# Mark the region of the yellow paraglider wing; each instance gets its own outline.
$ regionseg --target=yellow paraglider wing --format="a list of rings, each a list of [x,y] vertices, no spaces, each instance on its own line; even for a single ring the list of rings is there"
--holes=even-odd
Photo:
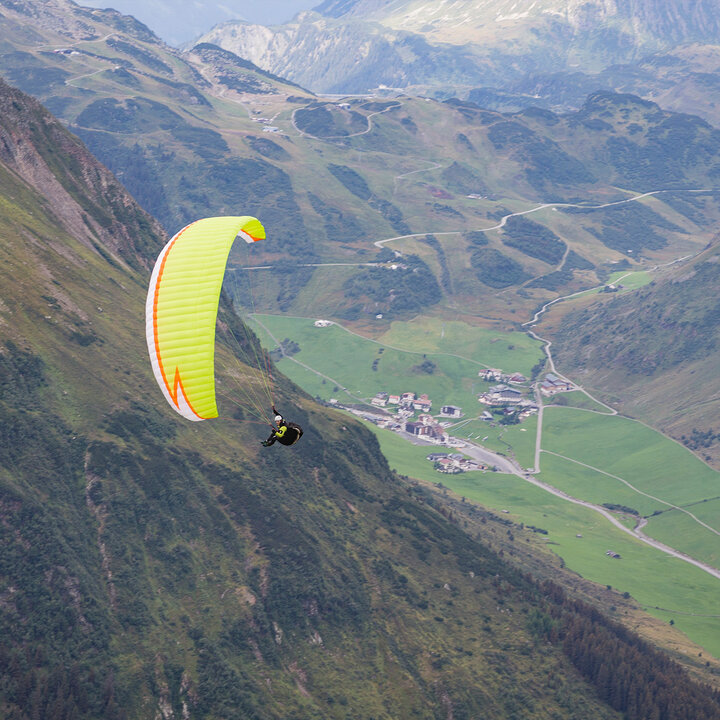
[[[217,417],[214,371],[215,328],[221,288],[230,249],[237,236],[251,243],[265,238],[265,229],[254,216],[206,218],[192,223],[176,234],[167,244],[157,259],[151,278],[146,305],[146,334],[149,353],[156,380],[169,403],[185,418],[195,421]]]

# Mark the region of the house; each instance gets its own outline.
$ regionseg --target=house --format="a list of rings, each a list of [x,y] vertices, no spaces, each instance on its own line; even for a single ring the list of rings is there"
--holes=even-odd
[[[441,409],[440,415],[444,417],[449,417],[458,418],[462,416],[462,411],[460,407],[449,405],[443,405]]]
[[[481,415],[481,420],[488,421],[493,420],[493,414],[486,410]]]
[[[520,391],[508,388],[499,392],[497,398],[500,403],[514,404],[518,404],[522,398],[522,394]]]
[[[459,454],[452,454],[444,457],[438,457],[435,463],[435,469],[440,472],[454,474],[482,469],[486,469],[486,466],[464,457]]]
[[[426,413],[430,411],[432,404],[432,402],[428,400],[423,400],[421,395],[421,398],[416,400],[412,403],[412,407],[416,410]],[[426,398],[428,396],[423,396]]]
[[[314,325],[316,327],[323,328],[328,327],[334,324],[333,321],[319,319],[321,320],[315,320]]]
[[[433,425],[429,427],[428,439],[436,444],[440,444],[444,445],[447,444],[449,437],[447,433],[438,425]]]
[[[451,474],[456,474],[462,471],[457,466],[454,461],[449,458],[442,458],[435,463],[435,469],[440,472]]]
[[[420,436],[429,436],[431,427],[419,422],[406,422],[405,427],[405,432],[413,435]]]
[[[374,397],[372,398],[371,403],[372,405],[380,407],[385,407],[388,403],[388,393],[379,393]]]
[[[432,415],[428,414],[420,414],[417,420],[425,425],[432,426],[436,424],[434,419]]]
[[[513,389],[506,385],[502,384],[491,388],[488,392],[483,394],[479,397],[479,401],[489,405],[519,404],[522,399],[522,395],[521,391]]]
[[[400,403],[400,396],[396,395],[389,395],[388,399],[388,403],[394,405],[396,405]]]
[[[507,382],[514,384],[521,384],[526,382],[528,380],[521,374],[517,372],[512,374],[507,378]]]
[[[480,371],[479,371],[478,375],[480,378],[489,382],[494,381],[496,382],[502,380],[503,377],[502,370],[498,369],[485,369]]]
[[[528,405],[523,408],[519,413],[518,418],[521,420],[525,419],[533,415],[538,413],[538,407],[534,405]]]
[[[429,461],[434,462],[442,458],[447,458],[449,454],[445,453],[442,453],[436,452],[428,455],[426,458]]]
[[[416,397],[415,393],[409,392],[404,392],[400,397],[400,402],[403,403],[412,403],[416,398]]]

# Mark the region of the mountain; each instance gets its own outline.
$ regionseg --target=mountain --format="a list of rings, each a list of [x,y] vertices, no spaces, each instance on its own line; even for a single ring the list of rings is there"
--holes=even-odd
[[[267,27],[248,23],[230,22],[224,23],[203,34],[198,41],[218,45],[248,59],[267,70],[284,76],[316,92],[343,94],[352,93],[365,94],[377,89],[404,90],[412,86],[423,87],[469,85],[476,83],[479,71],[478,62],[471,48],[467,48],[432,44],[422,35],[397,30],[363,20],[330,18],[311,13],[301,13],[292,21],[281,26]],[[501,82],[501,75],[489,65],[483,73],[495,82]]]
[[[176,46],[192,41],[202,32],[223,21],[237,19],[266,24],[273,24],[288,21],[298,11],[309,8],[312,4],[312,0],[270,0],[260,4],[251,0],[236,0],[230,5],[217,0],[200,4],[185,0],[175,0],[170,4],[161,0],[114,0],[113,7],[125,14],[131,15],[149,26],[168,44]],[[85,0],[82,4],[90,7],[103,8],[107,4],[102,0]]]
[[[42,100],[121,180],[136,200],[172,234],[197,217],[243,210],[261,216],[273,241],[255,252],[257,264],[271,266],[254,292],[255,309],[326,315],[360,323],[382,312],[389,321],[426,311],[464,308],[472,322],[507,323],[532,316],[535,309],[561,292],[573,292],[599,283],[623,261],[637,267],[670,261],[706,244],[720,212],[712,200],[720,159],[720,137],[710,125],[693,116],[671,113],[641,98],[606,91],[592,94],[571,114],[532,108],[511,115],[484,110],[473,103],[419,98],[324,100],[220,47],[203,43],[184,53],[168,47],[139,23],[110,11],[91,11],[61,0],[49,4],[26,0],[21,12],[13,3],[1,2],[4,43],[0,70],[7,80]],[[385,252],[405,252],[427,280],[417,293],[411,270],[402,295],[392,293],[394,276],[388,268],[366,269],[360,263],[383,261],[375,242],[388,243]],[[705,191],[701,210],[682,201],[686,190]],[[313,267],[325,263],[342,263],[343,271]]]
[[[692,2],[685,0],[634,0],[621,4],[604,0],[546,0],[539,2],[532,0],[464,0],[438,3],[418,0],[325,0],[315,8],[319,13],[332,17],[356,17],[383,23],[390,27],[433,35],[447,42],[464,42],[466,38],[493,26],[502,26],[503,30],[525,25],[536,26],[549,18],[551,22],[563,22],[579,31],[591,33],[604,32],[606,41],[612,38],[613,31],[627,33],[641,43],[657,42],[674,44],[691,41],[717,38],[720,26],[715,0]]]
[[[440,97],[465,96],[471,86],[488,85],[502,89],[526,75],[564,71],[597,72],[613,64],[623,63],[688,42],[714,43],[720,38],[720,6],[717,0],[699,2],[643,0],[625,3],[566,0],[521,0],[462,0],[453,3],[410,0],[395,2],[329,0],[318,5],[314,13],[301,13],[290,23],[272,28],[230,21],[205,34],[202,40],[220,45],[273,72],[279,73],[318,92],[364,93],[379,87],[422,90]]]
[[[473,538],[429,495],[390,472],[373,437],[357,423],[318,406],[282,377],[277,377],[277,403],[305,427],[304,439],[290,452],[265,451],[258,444],[263,431],[241,418],[190,425],[173,417],[154,383],[145,351],[143,309],[150,264],[166,237],[103,166],[34,100],[0,82],[0,224],[2,228],[0,392],[0,657],[5,673],[0,692],[0,712],[4,718],[208,718],[473,717],[481,713],[507,719],[530,711],[535,718],[640,718],[657,701],[674,717],[716,718],[717,694],[691,681],[673,662],[552,583],[539,583],[509,565],[482,542],[494,523]],[[248,382],[258,370],[235,357],[235,367]],[[220,317],[240,331],[239,321],[223,305]],[[219,358],[230,359],[234,347],[220,344]],[[621,668],[633,667],[630,685]]]
[[[556,359],[587,387],[596,389],[602,396],[604,387],[612,394],[612,400],[623,412],[658,426],[710,462],[720,462],[720,427],[717,422],[720,405],[720,368],[718,364],[720,341],[720,309],[716,289],[720,280],[720,246],[716,239],[703,252],[680,268],[668,270],[640,293],[612,298],[584,309],[569,312],[554,322],[551,331]]]

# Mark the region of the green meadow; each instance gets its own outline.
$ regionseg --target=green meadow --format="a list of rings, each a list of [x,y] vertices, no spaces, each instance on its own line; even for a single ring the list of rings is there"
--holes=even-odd
[[[600,403],[594,400],[582,391],[577,390],[570,392],[558,394],[546,400],[546,406],[571,407],[588,410],[591,410],[602,413],[608,413],[608,408]]]
[[[716,567],[720,566],[720,535],[717,530],[719,514],[707,519],[715,521],[706,523],[712,530],[699,524],[693,517],[679,510],[673,509],[652,518],[644,530],[647,534],[660,541],[693,557]],[[697,518],[701,519],[699,514],[690,509]]]
[[[483,342],[466,343],[465,350],[475,349],[477,357],[467,358],[438,349],[442,343],[435,344],[437,350],[422,352],[411,347],[407,349],[359,336],[336,324],[322,328],[315,327],[313,319],[266,315],[255,315],[251,323],[266,347],[271,348],[287,338],[298,344],[300,350],[290,358],[281,358],[278,364],[281,370],[311,394],[329,400],[345,389],[355,398],[369,399],[382,390],[394,395],[406,392],[427,393],[433,403],[433,413],[438,412],[442,404],[461,406],[466,414],[479,414],[485,408],[477,402],[477,395],[490,386],[478,377],[478,372],[491,363],[481,362]],[[510,350],[508,338],[502,338],[503,351],[495,348],[498,343],[496,334],[487,334],[482,336],[493,352],[488,352],[494,366],[499,359],[513,360],[512,369],[527,373],[538,358],[524,335],[517,335],[523,341]],[[322,376],[307,371],[299,363],[321,372]],[[453,328],[453,334],[461,335],[459,328]],[[448,343],[448,349],[453,349],[453,343]]]
[[[584,466],[567,459],[543,452],[540,457],[541,472],[539,477],[542,481],[559,489],[574,497],[600,505],[607,503],[622,505],[638,511],[641,516],[650,515],[654,512],[665,510],[668,506],[641,495],[617,479],[601,472]]]
[[[560,556],[568,567],[587,579],[603,585],[610,585],[620,593],[627,592],[652,615],[668,621],[672,619],[678,628],[716,657],[720,656],[720,611],[718,607],[718,581],[700,569],[646,545],[615,527],[595,511],[569,503],[515,476],[485,472],[473,472],[454,476],[437,473],[425,458],[431,448],[411,445],[395,434],[368,424],[378,438],[391,467],[403,474],[434,483],[440,482],[456,494],[496,511],[508,510],[509,519],[547,530],[547,541],[553,552]],[[605,553],[607,549],[621,554],[621,559],[611,559]]]
[[[450,321],[432,317],[420,317],[407,322],[393,322],[381,339],[390,346],[426,353],[445,353],[456,354],[475,361],[485,367],[498,368],[508,372],[519,372],[529,378],[533,366],[543,357],[541,344],[523,333],[511,332],[504,332],[473,327],[461,321]]]
[[[644,271],[637,271],[633,272],[623,271],[619,271],[611,274],[608,282],[612,284],[618,284],[623,286],[621,291],[633,290],[644,286],[652,282],[652,276],[650,272]]]
[[[719,496],[720,473],[710,468],[684,447],[641,423],[619,416],[610,416],[558,407],[549,407],[544,414],[542,448],[576,460],[622,478],[638,489],[669,503],[681,505]]]
[[[653,278],[651,273],[647,271],[630,271],[625,270],[613,272],[609,277],[605,285],[600,288],[594,288],[574,294],[569,300],[571,301],[575,299],[586,297],[589,295],[602,294],[605,292],[604,288],[608,284],[623,285],[617,290],[620,294],[641,288],[652,282]]]

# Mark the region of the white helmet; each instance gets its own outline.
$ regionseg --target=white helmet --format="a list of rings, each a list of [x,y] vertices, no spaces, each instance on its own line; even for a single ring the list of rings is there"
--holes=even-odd
[[[283,419],[281,415],[276,415],[274,418],[274,422],[277,423],[283,422],[282,421]]]

